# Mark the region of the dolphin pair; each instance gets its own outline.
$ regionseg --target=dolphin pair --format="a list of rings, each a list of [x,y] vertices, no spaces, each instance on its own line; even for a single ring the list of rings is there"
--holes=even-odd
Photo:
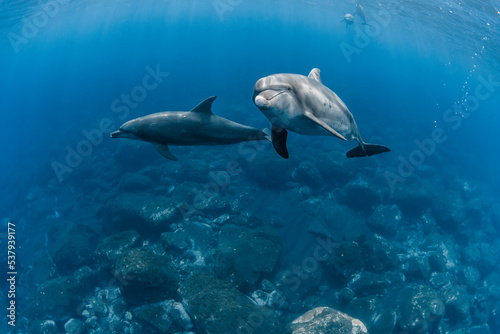
[[[253,99],[255,104],[272,123],[271,139],[274,147],[278,154],[285,158],[290,157],[286,146],[287,130],[306,135],[333,135],[343,140],[354,139],[360,144],[347,153],[347,157],[363,157],[390,151],[386,146],[365,143],[362,139],[353,116],[339,97],[321,82],[320,69],[314,68],[307,77],[295,74],[275,74],[258,80],[254,88]],[[169,111],[152,114],[129,121],[122,125],[119,130],[111,133],[111,138],[127,138],[151,142],[159,153],[170,160],[179,160],[171,153],[168,145],[224,145],[257,140],[269,140],[269,136],[261,130],[236,123],[213,114],[211,110],[212,104],[216,97],[214,96],[206,99],[190,111]]]
[[[346,29],[347,29],[349,25],[352,25],[357,22],[355,22],[354,15],[355,15],[356,15],[360,16],[363,20],[363,23],[360,24],[365,25],[371,25],[366,22],[366,19],[363,6],[359,4],[356,4],[356,9],[355,14],[353,15],[351,14],[349,14],[344,11],[344,15],[345,13],[343,20],[340,22],[346,22]]]

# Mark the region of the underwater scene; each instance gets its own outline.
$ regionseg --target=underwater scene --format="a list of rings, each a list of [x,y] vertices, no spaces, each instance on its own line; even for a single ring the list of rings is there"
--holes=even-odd
[[[72,334],[128,333],[133,334],[325,334],[329,333],[412,334],[500,334],[500,148],[500,2],[496,0],[348,0],[38,0],[34,1],[0,0],[0,142],[3,150],[0,165],[1,333]]]

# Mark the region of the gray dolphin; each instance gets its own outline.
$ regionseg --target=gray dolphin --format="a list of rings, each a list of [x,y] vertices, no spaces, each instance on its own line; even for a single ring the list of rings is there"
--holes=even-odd
[[[355,23],[354,16],[351,14],[349,14],[345,12],[343,13],[345,14],[343,20],[340,22],[346,22],[346,30],[350,24],[351,25]]]
[[[190,111],[167,111],[148,115],[131,120],[123,124],[118,131],[111,133],[111,138],[126,138],[144,141],[152,143],[158,152],[165,157],[171,160],[177,161],[179,159],[170,152],[168,145],[188,146],[189,145],[224,145],[233,144],[246,141],[265,140],[269,140],[268,136],[262,131],[258,129],[236,123],[213,114],[211,110],[212,103],[216,99],[216,95],[206,99]]]
[[[356,15],[356,14],[362,18],[365,25],[368,25],[366,21],[366,19],[364,9],[362,5],[358,4],[356,4],[356,10],[354,15]]]
[[[341,99],[332,91],[321,83],[320,69],[314,68],[310,73],[308,77],[296,74],[275,74],[259,79],[254,86],[253,100],[255,104],[272,123],[272,142],[275,149],[282,157],[288,158],[289,154],[286,146],[287,130],[306,135],[333,135],[343,140],[352,139],[356,140],[360,145],[346,153],[348,158],[368,156],[390,151],[386,146],[365,143],[362,139],[355,121],[351,113]]]

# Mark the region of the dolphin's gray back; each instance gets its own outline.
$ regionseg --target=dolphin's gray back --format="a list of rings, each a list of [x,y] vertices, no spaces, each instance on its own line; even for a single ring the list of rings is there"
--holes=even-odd
[[[258,129],[239,124],[213,114],[204,114],[187,111],[180,112],[163,112],[149,115],[141,118],[142,126],[144,130],[141,135],[144,140],[163,144],[174,145],[221,145],[232,144],[244,141],[261,139],[266,135]]]
[[[287,80],[294,88],[298,103],[302,104],[303,108],[310,111],[317,117],[321,119],[345,137],[349,139],[356,139],[360,137],[356,123],[353,116],[341,99],[331,90],[320,82],[316,80],[306,76],[295,74],[277,74],[283,76],[283,80]]]

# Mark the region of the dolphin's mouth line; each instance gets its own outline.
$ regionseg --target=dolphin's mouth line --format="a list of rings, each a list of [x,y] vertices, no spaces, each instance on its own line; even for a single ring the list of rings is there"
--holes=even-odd
[[[283,90],[281,91],[269,98],[266,98],[267,101],[269,101],[273,99],[282,94],[287,92],[287,90]]]

